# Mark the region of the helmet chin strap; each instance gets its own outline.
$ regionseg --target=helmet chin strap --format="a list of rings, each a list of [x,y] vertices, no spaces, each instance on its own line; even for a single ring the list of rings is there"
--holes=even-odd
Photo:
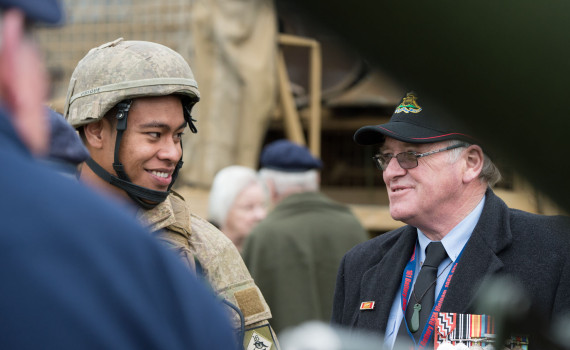
[[[105,181],[125,191],[129,196],[132,199],[141,207],[145,209],[151,209],[166,199],[170,192],[170,186],[167,192],[153,190],[140,186],[134,184],[128,180],[121,179],[110,174],[91,158],[87,158],[86,163],[92,171]]]
[[[146,210],[154,208],[160,203],[166,200],[183,164],[182,157],[178,162],[172,175],[172,180],[167,191],[159,191],[136,185],[130,179],[126,173],[123,165],[119,159],[119,151],[123,133],[126,130],[128,113],[132,104],[132,100],[125,100],[118,104],[117,121],[117,133],[114,154],[114,159],[113,168],[118,176],[113,176],[91,158],[87,159],[86,163],[96,175],[105,181],[125,191],[133,201]],[[197,133],[197,130],[193,122],[196,121],[191,117],[189,108],[183,105],[184,117],[193,133]]]

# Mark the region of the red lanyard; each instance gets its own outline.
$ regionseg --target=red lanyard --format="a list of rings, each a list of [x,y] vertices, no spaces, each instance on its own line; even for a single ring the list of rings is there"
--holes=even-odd
[[[453,264],[449,273],[434,304],[430,318],[421,334],[419,344],[415,344],[415,340],[408,330],[408,333],[414,342],[417,349],[424,349],[433,341],[433,337],[436,319],[444,300],[452,277],[455,271],[458,262],[462,254],[462,251]],[[406,266],[402,279],[401,286],[401,301],[403,314],[404,316],[401,322],[406,322],[405,319],[406,309],[409,297],[412,287],[412,283],[416,267],[416,252],[417,246],[416,246],[410,260]]]

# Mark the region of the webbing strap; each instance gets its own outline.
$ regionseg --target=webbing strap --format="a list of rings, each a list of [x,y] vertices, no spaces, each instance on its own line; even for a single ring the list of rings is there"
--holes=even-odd
[[[87,158],[86,163],[92,171],[105,181],[112,185],[122,189],[136,202],[142,207],[146,209],[151,209],[166,199],[170,192],[171,191],[159,191],[153,190],[140,186],[136,185],[131,182],[120,179],[110,174],[91,158]],[[142,200],[143,199],[154,203],[148,203]]]
[[[117,133],[114,152],[114,160],[113,167],[119,178],[126,181],[130,181],[125,171],[124,172],[124,167],[121,163],[119,159],[119,152],[122,138],[123,134],[127,127],[128,114],[132,104],[132,100],[126,100],[118,103],[118,111],[116,117],[117,121],[117,125],[116,127]]]

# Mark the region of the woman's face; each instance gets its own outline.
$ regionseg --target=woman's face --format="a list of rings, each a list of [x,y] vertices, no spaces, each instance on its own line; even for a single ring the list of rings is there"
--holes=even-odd
[[[263,189],[261,185],[257,183],[252,183],[243,189],[237,196],[233,204],[228,213],[225,224],[221,229],[239,248],[254,226],[265,217],[267,213],[265,197]]]

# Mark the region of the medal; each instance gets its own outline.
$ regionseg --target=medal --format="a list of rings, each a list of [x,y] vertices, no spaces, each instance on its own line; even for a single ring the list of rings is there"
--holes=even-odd
[[[455,345],[454,349],[459,350],[467,350],[470,348],[467,345],[462,342],[460,342]]]
[[[441,350],[454,350],[455,348],[455,346],[451,343],[448,341],[444,341],[443,343],[439,344],[438,348],[436,349]]]

